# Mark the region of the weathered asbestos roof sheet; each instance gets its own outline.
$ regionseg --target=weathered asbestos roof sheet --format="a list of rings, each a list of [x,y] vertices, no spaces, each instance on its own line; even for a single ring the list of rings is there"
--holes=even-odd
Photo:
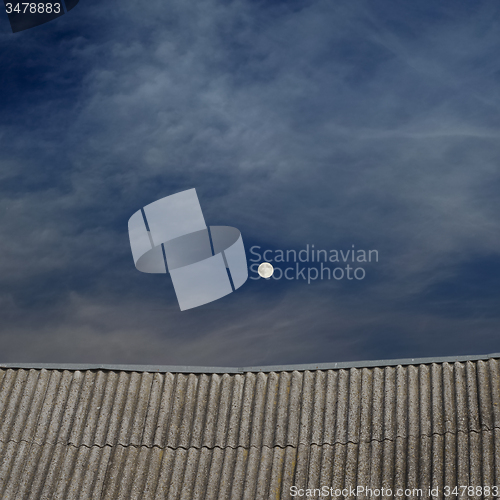
[[[0,497],[4,499],[214,499],[291,499],[290,487],[305,488],[364,486],[374,488],[423,488],[421,498],[430,498],[427,488],[460,485],[500,485],[500,367],[498,359],[358,368],[222,374],[160,373],[126,371],[1,368],[0,373]],[[377,498],[374,494],[356,498]]]

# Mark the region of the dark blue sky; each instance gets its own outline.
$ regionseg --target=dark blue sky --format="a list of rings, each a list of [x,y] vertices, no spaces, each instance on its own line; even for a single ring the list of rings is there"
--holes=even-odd
[[[500,3],[454,0],[407,2],[397,0],[273,2],[249,1],[182,1],[82,0],[72,12],[42,26],[12,34],[6,14],[0,17],[0,361],[181,364],[223,366],[301,363],[500,352]],[[380,260],[365,265],[364,280],[250,280],[235,293],[205,306],[180,312],[169,276],[141,274],[133,267],[126,222],[136,210],[162,197],[195,187],[208,224],[238,227],[250,258],[249,248],[302,250],[307,244],[326,250],[377,249]]]

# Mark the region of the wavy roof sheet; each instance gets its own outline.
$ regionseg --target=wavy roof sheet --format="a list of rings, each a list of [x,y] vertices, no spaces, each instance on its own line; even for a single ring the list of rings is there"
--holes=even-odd
[[[500,486],[500,366],[498,356],[487,359],[401,364],[380,361],[380,366],[309,370],[289,367],[280,371],[265,371],[264,367],[242,373],[184,373],[143,371],[103,369],[0,368],[0,499],[211,499],[215,500],[299,498],[291,495],[291,488],[391,488],[394,497],[397,489],[423,489],[418,498],[430,498],[429,486],[443,491],[444,486]],[[382,498],[370,493],[347,498]]]

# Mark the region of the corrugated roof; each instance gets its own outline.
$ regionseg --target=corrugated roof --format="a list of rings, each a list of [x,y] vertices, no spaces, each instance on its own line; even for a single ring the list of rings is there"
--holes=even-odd
[[[5,499],[217,499],[293,499],[290,488],[359,487],[377,488],[423,488],[418,498],[430,498],[428,487],[439,487],[441,499],[444,485],[500,485],[500,367],[498,358],[405,365],[312,370],[259,371],[240,373],[184,373],[137,371],[4,368],[0,372],[0,498]],[[360,495],[355,498],[382,498],[375,495]]]

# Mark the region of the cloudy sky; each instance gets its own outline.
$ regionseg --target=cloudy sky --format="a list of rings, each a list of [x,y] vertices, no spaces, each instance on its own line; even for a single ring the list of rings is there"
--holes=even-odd
[[[500,6],[499,2],[370,0],[286,1],[82,0],[71,12],[49,23],[13,35],[5,13],[0,19],[0,362],[114,363],[231,366],[324,362],[500,352]],[[181,313],[169,275],[142,274],[134,268],[127,231],[129,216],[157,199],[195,187],[208,224],[236,226],[242,233],[249,260],[251,247],[298,251],[314,244],[316,249],[377,249],[379,262],[363,263],[364,280],[249,279],[237,292],[212,303]],[[290,264],[273,262],[278,269]]]

